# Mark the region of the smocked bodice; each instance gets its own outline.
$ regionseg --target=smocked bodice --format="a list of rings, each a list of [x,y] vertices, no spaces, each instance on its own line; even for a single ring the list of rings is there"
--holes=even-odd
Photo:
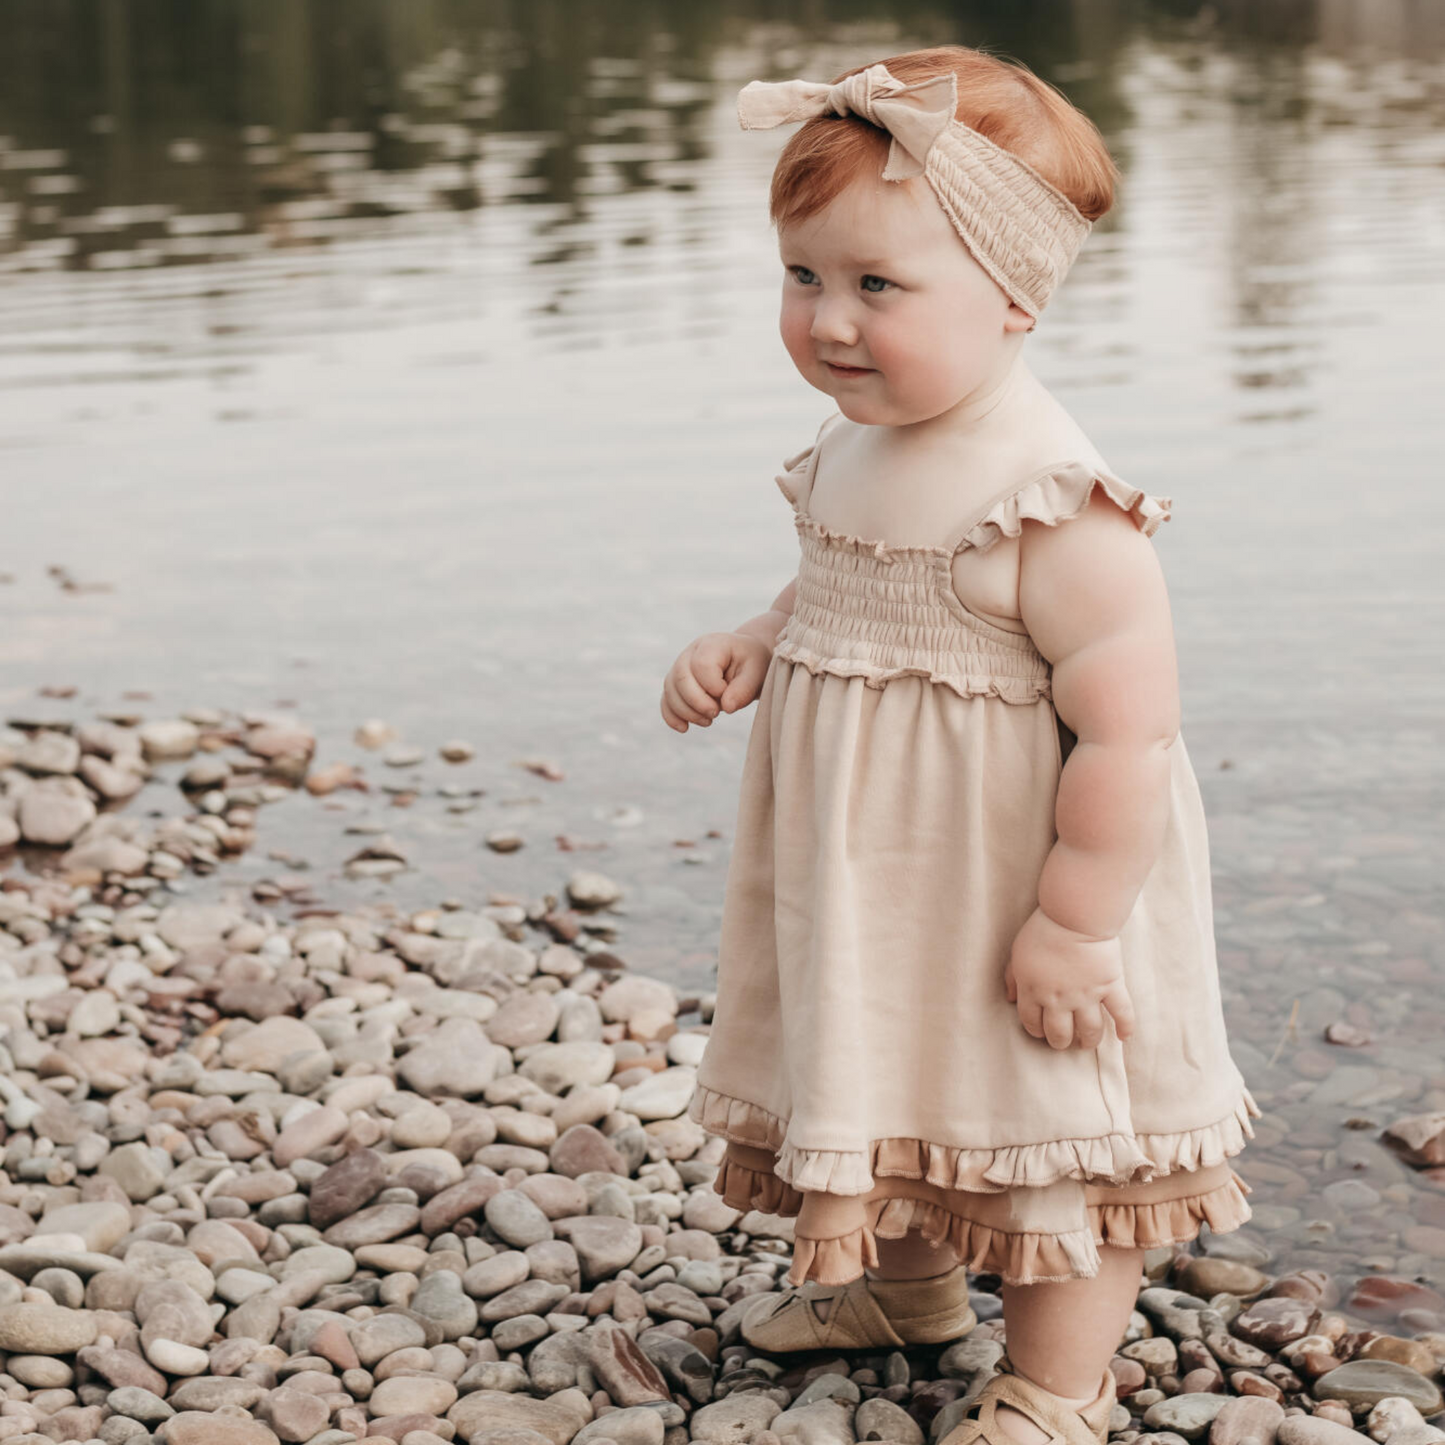
[[[881,687],[894,677],[917,675],[945,685],[962,695],[992,695],[1015,704],[1051,697],[1052,667],[1027,634],[1001,628],[968,609],[953,590],[952,559],[966,547],[985,551],[1003,537],[1019,536],[1025,518],[1053,525],[1081,514],[1098,484],[1150,536],[1170,516],[1171,498],[1150,496],[1097,465],[1080,461],[1060,462],[1013,486],[979,510],[947,545],[897,545],[836,531],[816,520],[807,509],[818,458],[816,443],[787,461],[775,481],[793,506],[801,550],[794,609],[775,646],[774,657],[801,664],[813,672],[862,677],[868,686]]]
[[[892,678],[916,674],[949,686],[963,695],[992,694],[1017,703],[1050,696],[1051,667],[1027,635],[1000,628],[966,609],[951,587],[951,555],[946,549],[896,548],[834,532],[800,513],[798,522],[801,550],[794,611],[777,642],[774,655],[806,666],[811,671],[863,677],[867,685],[881,687]]]

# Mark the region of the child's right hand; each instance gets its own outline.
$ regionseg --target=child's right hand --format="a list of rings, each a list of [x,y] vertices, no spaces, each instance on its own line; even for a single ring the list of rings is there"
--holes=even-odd
[[[663,720],[676,731],[685,732],[690,722],[708,727],[719,711],[732,712],[754,701],[760,692],[772,655],[772,649],[759,638],[736,632],[715,632],[702,635],[684,649],[670,669],[664,683],[661,705]]]
[[[1134,1033],[1135,1019],[1132,1001],[1125,983],[1121,943],[1118,937],[1092,938],[1061,925],[1037,906],[1013,941],[1004,980],[1008,1000],[1015,1004],[1025,1031],[1056,1049],[1096,1049],[1105,1035],[1105,1013],[1112,1017],[1118,1039],[1127,1040]]]

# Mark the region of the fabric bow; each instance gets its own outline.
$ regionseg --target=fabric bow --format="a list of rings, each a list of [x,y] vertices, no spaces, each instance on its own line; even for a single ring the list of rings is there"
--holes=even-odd
[[[844,115],[851,112],[891,133],[892,139],[882,178],[895,181],[922,174],[932,144],[954,118],[957,105],[957,77],[951,70],[912,84],[901,83],[880,61],[834,84],[798,79],[775,82],[755,80],[743,87],[738,96],[738,117],[743,129],[764,129],[829,113]]]

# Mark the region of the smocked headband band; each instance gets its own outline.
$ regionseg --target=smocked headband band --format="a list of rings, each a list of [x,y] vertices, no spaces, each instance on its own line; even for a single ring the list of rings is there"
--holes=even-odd
[[[1062,193],[1025,162],[954,118],[957,104],[957,76],[949,70],[910,85],[900,82],[880,61],[833,85],[801,79],[775,82],[752,80],[738,94],[738,115],[742,129],[763,129],[828,114],[855,114],[889,132],[892,138],[882,179],[896,181],[923,174],[967,248],[1012,301],[1036,318],[1068,271],[1092,224]]]

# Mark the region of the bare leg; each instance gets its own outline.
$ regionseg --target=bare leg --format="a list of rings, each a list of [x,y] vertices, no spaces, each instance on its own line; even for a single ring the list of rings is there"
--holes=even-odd
[[[917,1229],[911,1229],[899,1239],[877,1238],[878,1268],[865,1267],[865,1274],[870,1278],[885,1280],[910,1280],[935,1277],[954,1268],[958,1262],[958,1254],[947,1244],[932,1245],[928,1243]]]
[[[865,1266],[864,1273],[870,1279],[898,1281],[931,1278],[949,1271],[959,1262],[956,1252],[947,1244],[930,1245],[916,1229],[910,1229],[906,1235],[897,1239],[878,1238],[877,1242],[879,1265],[876,1269]],[[826,1322],[832,1307],[832,1301],[820,1301],[815,1307],[821,1319]]]
[[[1124,1336],[1141,1281],[1144,1250],[1100,1246],[1100,1271],[1094,1278],[1002,1288],[1007,1353],[1017,1372],[1042,1388],[1081,1408],[1096,1398],[1106,1368]],[[1000,1405],[998,1423],[1023,1445],[1039,1445],[1050,1436],[1020,1412]]]

